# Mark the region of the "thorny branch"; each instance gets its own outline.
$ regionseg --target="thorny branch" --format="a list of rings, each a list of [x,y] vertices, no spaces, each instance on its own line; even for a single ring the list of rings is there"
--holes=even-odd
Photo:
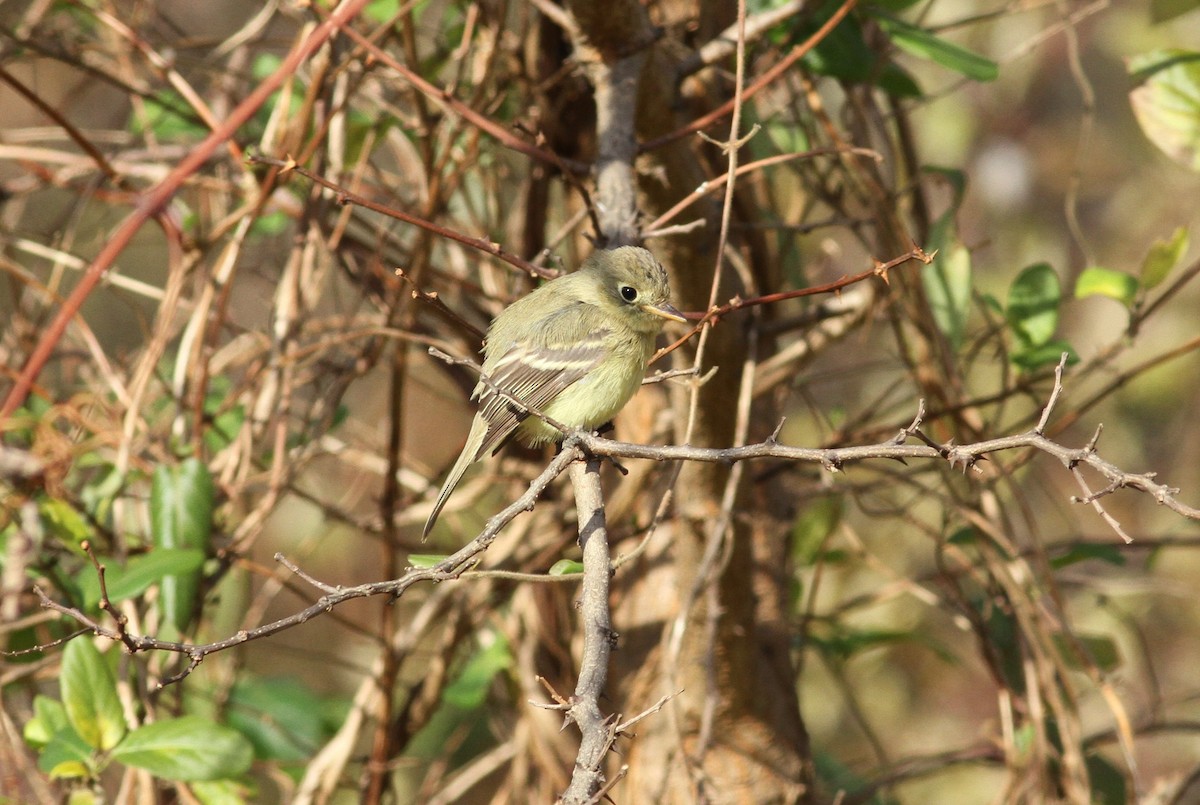
[[[1059,444],[1041,432],[1062,389],[1062,362],[1048,404],[1039,425],[1028,432],[962,445],[938,444],[920,430],[924,414],[923,405],[912,422],[887,441],[871,445],[828,448],[793,447],[777,442],[778,431],[763,442],[732,448],[701,448],[684,445],[656,446],[619,442],[576,430],[566,439],[562,450],[532,482],[526,492],[493,517],[471,542],[430,568],[411,568],[398,578],[349,587],[321,583],[304,573],[301,577],[325,593],[305,609],[254,629],[240,631],[222,640],[201,644],[167,641],[126,631],[124,625],[107,627],[76,608],[64,606],[50,599],[40,587],[33,588],[44,606],[71,618],[94,633],[124,644],[130,652],[157,650],[186,654],[191,662],[181,672],[160,682],[160,687],[184,679],[209,655],[298,626],[352,599],[384,595],[396,599],[417,583],[451,581],[475,564],[505,526],[523,512],[531,510],[539,496],[569,466],[586,458],[604,457],[666,461],[693,461],[730,464],[753,459],[776,459],[817,464],[833,473],[844,469],[848,464],[875,459],[942,459],[956,468],[979,470],[978,463],[991,454],[1025,448],[1053,455],[1078,477],[1081,466],[1089,467],[1105,479],[1108,485],[1094,492],[1084,483],[1085,496],[1071,501],[1096,506],[1102,498],[1124,488],[1144,492],[1174,512],[1189,519],[1200,520],[1200,510],[1177,499],[1178,489],[1156,482],[1154,473],[1129,473],[1099,456],[1094,439],[1080,449]],[[1131,540],[1110,515],[1103,516],[1127,542]],[[295,571],[299,570],[278,553],[276,559]],[[923,443],[908,444],[914,437]]]

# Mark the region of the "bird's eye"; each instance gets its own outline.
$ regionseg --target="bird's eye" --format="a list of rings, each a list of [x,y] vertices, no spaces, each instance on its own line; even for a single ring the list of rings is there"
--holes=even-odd
[[[636,289],[628,285],[622,285],[619,289],[619,293],[626,302],[631,303],[637,299],[638,293]]]

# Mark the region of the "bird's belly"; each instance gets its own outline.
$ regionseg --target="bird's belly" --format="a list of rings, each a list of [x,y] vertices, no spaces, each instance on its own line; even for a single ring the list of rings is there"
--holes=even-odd
[[[624,371],[613,365],[616,361],[607,361],[564,390],[544,409],[543,413],[565,426],[586,429],[595,428],[611,420],[637,391],[644,376],[644,361],[634,373],[628,370],[629,362],[623,362]],[[522,437],[533,445],[561,439],[563,434],[537,417],[530,417],[521,425]]]

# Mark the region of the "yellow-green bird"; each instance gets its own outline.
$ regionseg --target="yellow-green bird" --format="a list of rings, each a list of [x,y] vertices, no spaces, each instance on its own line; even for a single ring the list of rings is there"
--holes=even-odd
[[[526,407],[570,428],[591,429],[610,421],[639,388],[664,320],[686,320],[669,302],[670,292],[666,272],[650,252],[638,246],[595,251],[576,272],[552,280],[503,310],[491,324],[484,347],[483,373],[491,383],[481,380],[471,396],[480,402],[465,445],[443,485],[423,531],[427,537],[447,500],[470,464],[500,447],[512,434],[532,446],[563,439],[565,435],[540,417],[529,414],[495,391],[492,386],[521,401]]]

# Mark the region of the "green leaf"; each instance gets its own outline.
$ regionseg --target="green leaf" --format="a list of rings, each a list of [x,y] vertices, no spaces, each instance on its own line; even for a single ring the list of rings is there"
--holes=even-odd
[[[1160,284],[1173,270],[1187,250],[1189,243],[1189,234],[1186,226],[1179,226],[1169,239],[1157,241],[1151,246],[1141,264],[1141,282],[1143,289],[1149,290]]]
[[[1050,565],[1055,569],[1060,569],[1087,560],[1095,559],[1119,566],[1126,565],[1126,557],[1115,545],[1107,544],[1096,544],[1094,545],[1078,545],[1071,548],[1065,553],[1051,560]]]
[[[1010,357],[1013,364],[1025,371],[1032,371],[1044,367],[1056,365],[1061,359],[1063,352],[1067,353],[1067,366],[1076,365],[1079,361],[1079,357],[1071,345],[1064,340],[1056,339],[1045,344],[1037,346],[1031,346],[1013,353]]]
[[[866,41],[860,21],[852,15],[845,18],[816,45],[801,61],[814,72],[854,83],[873,82],[896,97],[919,97],[921,93],[915,81],[898,65],[884,61]],[[822,9],[792,31],[792,42],[799,42],[811,35],[830,18],[833,9]]]
[[[513,659],[507,643],[498,632],[484,632],[481,641],[487,643],[470,658],[460,674],[444,691],[443,702],[465,710],[473,710],[482,706],[493,678],[499,673],[512,665]]]
[[[71,790],[65,802],[65,805],[106,805],[107,800],[98,792],[89,788],[76,788]]]
[[[194,573],[202,567],[205,557],[201,551],[189,549],[157,549],[150,553],[131,557],[124,567],[106,565],[105,577],[108,596],[111,602],[117,602],[138,596],[155,583],[169,575]],[[100,601],[99,581],[95,573],[88,573],[80,579],[80,587],[83,593],[85,605],[89,608],[95,607]]]
[[[375,23],[382,24],[393,20],[398,12],[400,4],[399,0],[372,0],[367,5],[363,13],[366,18]]]
[[[23,738],[31,747],[38,748],[46,746],[55,735],[69,726],[65,709],[60,701],[38,694],[33,701],[34,716],[25,725],[23,729]]]
[[[1200,53],[1175,49],[1150,52],[1131,58],[1127,68],[1138,84],[1130,93],[1132,108],[1144,134],[1161,150],[1175,161],[1193,170],[1200,170]]]
[[[158,548],[196,550],[207,556],[211,535],[215,490],[206,466],[199,459],[192,458],[175,467],[161,464],[155,471],[151,490],[150,511],[155,544]],[[186,631],[193,613],[199,589],[200,575],[198,571],[162,576],[161,596],[164,613],[179,632]]]
[[[143,112],[134,112],[129,119],[129,130],[136,135],[142,135],[151,130],[156,138],[167,140],[199,140],[208,134],[208,130],[200,123],[198,118],[191,110],[186,100],[180,94],[167,90],[143,99]]]
[[[813,501],[806,506],[792,527],[792,551],[798,563],[804,567],[812,566],[826,541],[842,521],[844,509],[844,502],[842,496],[826,496]]]
[[[247,739],[234,730],[191,715],[147,724],[130,733],[112,752],[112,759],[130,766],[146,770],[162,778],[172,780],[213,780],[236,777],[247,771],[253,760],[253,748]]]
[[[1055,635],[1055,642],[1067,665],[1078,670],[1084,669],[1085,665],[1077,655],[1074,645],[1081,646],[1090,661],[1103,672],[1110,673],[1116,670],[1121,664],[1120,652],[1114,640],[1110,636],[1093,634],[1075,634],[1073,642],[1060,635]]]
[[[1091,789],[1091,805],[1125,805],[1129,800],[1125,776],[1120,769],[1099,754],[1088,754],[1084,760]],[[1175,802],[1183,801],[1176,798]]]
[[[916,57],[926,59],[976,81],[991,81],[997,78],[999,71],[998,64],[973,52],[934,35],[919,27],[898,19],[880,16],[877,20],[879,25],[899,48]]]
[[[1010,287],[1006,312],[1006,318],[1022,346],[1027,348],[1041,346],[1049,341],[1057,327],[1061,290],[1058,276],[1048,263],[1038,263],[1028,267],[1021,272]]]
[[[1101,267],[1090,267],[1081,272],[1075,287],[1075,296],[1080,299],[1095,295],[1111,298],[1129,308],[1134,304],[1138,289],[1138,282],[1134,277],[1126,273]]]
[[[293,217],[283,210],[276,210],[264,214],[256,218],[250,229],[254,236],[267,237],[278,235],[286,231],[291,226]]]
[[[864,651],[884,646],[916,642],[925,643],[920,634],[914,631],[881,629],[858,629],[839,624],[830,634],[812,634],[807,639],[824,653],[838,660],[847,660]],[[930,646],[941,655],[936,646]]]
[[[39,754],[38,767],[49,774],[52,778],[76,778],[93,776],[94,763],[96,759],[93,750],[75,730],[68,726],[55,734]]]
[[[265,760],[302,761],[310,757],[332,733],[325,712],[325,701],[309,688],[291,677],[272,678],[258,677],[238,680],[229,696],[227,719],[229,724],[249,739],[255,750],[256,757]]]
[[[936,325],[956,347],[960,345],[964,337],[973,289],[973,275],[970,253],[956,236],[956,217],[965,194],[967,178],[965,173],[960,170],[927,165],[923,171],[948,185],[953,194],[951,204],[933,223],[930,229],[928,251],[937,253],[933,263],[923,269],[920,275]]]
[[[232,780],[220,780],[216,781],[197,781],[190,784],[189,788],[202,805],[244,805],[252,800],[253,790],[241,782]]]
[[[38,510],[50,533],[65,547],[80,556],[85,556],[80,546],[80,542],[91,538],[93,529],[84,517],[68,502],[59,498],[46,498],[38,502]]]
[[[213,416],[211,427],[205,429],[203,435],[206,446],[214,452],[220,451],[229,445],[237,436],[245,420],[245,408],[241,405],[237,405],[227,410],[215,411],[211,412]],[[265,220],[261,218],[257,221]]]
[[[1200,8],[1200,0],[1151,0],[1150,9],[1152,22],[1156,24],[1164,22],[1194,10]]]
[[[119,743],[127,730],[116,688],[116,683],[108,664],[87,636],[69,641],[64,652],[60,680],[62,698],[68,721],[81,738],[90,746],[103,751],[111,749]]]
[[[554,563],[547,573],[552,576],[578,575],[584,573],[584,567],[582,563],[578,561],[566,559],[560,559]]]
[[[939,250],[932,264],[920,273],[934,319],[940,329],[955,347],[960,346],[964,338],[970,307],[973,277],[971,256],[966,247],[957,240]]]
[[[968,526],[964,526],[953,533],[947,540],[947,544],[958,546],[975,546],[979,541],[979,533],[975,528]]]

